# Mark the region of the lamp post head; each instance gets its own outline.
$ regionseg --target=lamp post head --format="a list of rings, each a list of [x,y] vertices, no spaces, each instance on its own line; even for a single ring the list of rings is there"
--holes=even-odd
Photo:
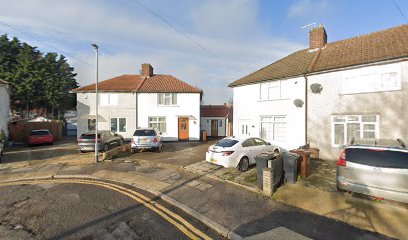
[[[98,50],[98,48],[99,48],[97,44],[94,43],[90,45],[95,49]]]

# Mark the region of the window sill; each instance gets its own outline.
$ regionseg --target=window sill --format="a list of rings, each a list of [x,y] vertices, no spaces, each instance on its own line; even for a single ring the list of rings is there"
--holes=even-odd
[[[259,99],[258,102],[264,102],[277,101],[286,100],[290,100],[290,98],[280,98],[276,99]]]

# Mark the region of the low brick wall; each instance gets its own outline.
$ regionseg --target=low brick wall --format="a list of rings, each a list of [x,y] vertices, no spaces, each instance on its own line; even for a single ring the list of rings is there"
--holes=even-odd
[[[109,151],[103,153],[102,158],[102,160],[106,160],[113,159],[121,155],[128,153],[130,154],[131,149],[131,145],[129,144],[125,144],[125,145],[118,147]]]

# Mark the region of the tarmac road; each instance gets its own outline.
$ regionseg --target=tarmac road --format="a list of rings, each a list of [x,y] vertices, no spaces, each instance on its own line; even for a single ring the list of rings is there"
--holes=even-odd
[[[78,180],[64,182],[52,180],[43,182],[37,181],[22,185],[0,186],[0,239],[137,239],[192,239],[196,238],[223,239],[203,224],[180,210],[173,207],[159,199],[149,200],[154,197],[140,190],[119,185],[109,185],[109,183],[97,183],[93,181],[78,182]]]

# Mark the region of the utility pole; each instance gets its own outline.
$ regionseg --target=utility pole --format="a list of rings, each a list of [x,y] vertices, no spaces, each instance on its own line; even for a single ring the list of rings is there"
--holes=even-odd
[[[95,95],[96,102],[95,103],[95,144],[95,162],[98,163],[99,161],[98,157],[99,157],[98,135],[98,50],[99,48],[97,44],[93,43],[92,46],[95,49],[96,53],[96,70],[95,74],[96,76]]]

